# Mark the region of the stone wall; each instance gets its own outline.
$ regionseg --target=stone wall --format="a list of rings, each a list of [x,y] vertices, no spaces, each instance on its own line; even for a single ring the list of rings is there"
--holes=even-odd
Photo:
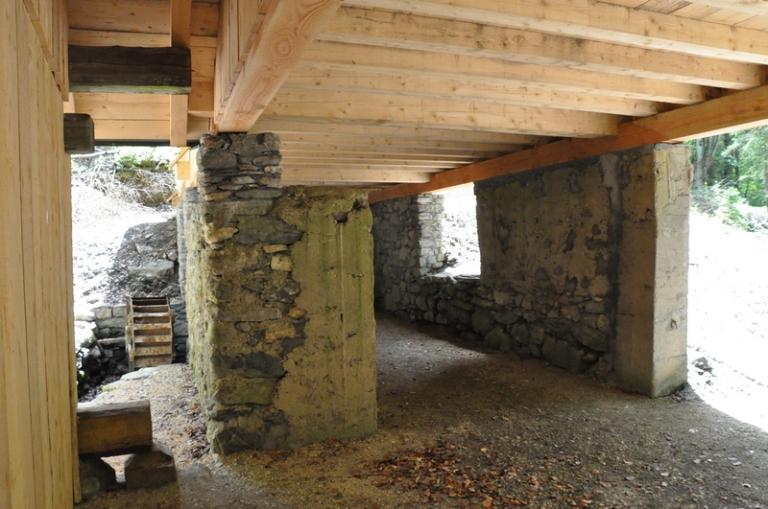
[[[372,297],[372,258],[371,217],[365,194],[354,190],[281,189],[279,139],[270,133],[258,135],[235,134],[203,137],[198,155],[198,190],[187,191],[183,204],[186,256],[183,270],[190,336],[189,357],[208,422],[208,435],[216,452],[227,453],[246,448],[270,449],[296,446],[320,439],[364,436],[376,429],[375,345]]]
[[[443,324],[458,330],[464,338],[481,340],[490,347],[546,359],[553,364],[578,372],[590,371],[604,378],[615,375],[614,354],[623,350],[615,344],[626,345],[631,331],[645,330],[637,324],[627,325],[642,303],[653,322],[655,304],[669,304],[669,311],[660,315],[675,321],[675,333],[682,338],[658,342],[672,358],[665,379],[671,381],[660,391],[635,382],[623,385],[651,394],[668,391],[684,382],[685,302],[680,300],[686,289],[684,271],[687,266],[687,151],[685,147],[659,146],[600,157],[520,175],[495,179],[476,184],[478,232],[482,264],[481,278],[431,276],[421,258],[423,250],[418,233],[440,224],[420,206],[424,197],[386,201],[373,205],[377,306],[408,319]],[[665,284],[654,285],[655,257],[662,248],[670,252],[665,257]],[[666,226],[659,239],[675,239],[665,244],[657,241],[656,224]],[[655,365],[649,352],[645,352],[644,376],[648,377],[648,363]],[[429,256],[440,259],[442,253],[433,251]],[[638,298],[637,289],[649,294]],[[618,309],[626,302],[623,314]]]

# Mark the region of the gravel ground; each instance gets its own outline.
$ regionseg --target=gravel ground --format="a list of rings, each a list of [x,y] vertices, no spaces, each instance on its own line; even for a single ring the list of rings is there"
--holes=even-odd
[[[691,390],[675,397],[653,400],[628,394],[533,360],[519,360],[507,354],[467,348],[439,330],[421,328],[386,317],[378,317],[378,355],[379,433],[367,439],[347,442],[329,441],[286,453],[241,453],[219,459],[206,449],[201,420],[187,366],[158,367],[149,376],[110,385],[97,401],[151,398],[156,437],[173,448],[180,474],[180,484],[161,489],[129,492],[119,490],[88,501],[81,507],[90,509],[147,508],[477,508],[523,507],[540,508],[768,508],[768,434],[706,405]]]
[[[725,225],[716,218],[691,212],[689,291],[689,381],[702,398],[716,408],[768,431],[768,371],[766,364],[768,357],[768,233],[751,233]]]

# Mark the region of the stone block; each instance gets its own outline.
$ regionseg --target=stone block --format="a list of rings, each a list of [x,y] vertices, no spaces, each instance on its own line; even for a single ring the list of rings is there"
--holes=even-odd
[[[155,260],[139,266],[128,266],[128,274],[135,277],[161,279],[169,280],[173,275],[175,266],[174,262],[167,260]]]
[[[128,489],[134,489],[158,487],[176,481],[176,471],[174,459],[170,450],[155,441],[151,451],[133,454],[126,459],[124,468],[126,483]]]
[[[79,472],[81,493],[84,498],[88,498],[100,492],[112,489],[117,486],[116,473],[112,467],[100,458],[81,458],[79,461]]]
[[[97,320],[103,320],[108,319],[112,317],[113,310],[112,306],[100,306],[92,309],[93,317]]]

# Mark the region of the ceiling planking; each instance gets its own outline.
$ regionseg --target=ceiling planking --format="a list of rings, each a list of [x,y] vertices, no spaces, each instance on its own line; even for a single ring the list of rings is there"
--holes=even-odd
[[[190,31],[193,77],[189,99],[187,140],[210,128],[276,132],[282,137],[286,182],[361,185],[403,183],[419,186],[443,172],[559,140],[610,137],[620,133],[623,125],[638,119],[654,119],[668,112],[764,85],[768,53],[768,9],[748,0],[428,0],[417,2],[406,0],[224,0],[220,3],[192,1]],[[170,0],[70,0],[70,41],[84,45],[167,45],[170,32]],[[166,140],[170,129],[169,106],[148,100],[75,93],[75,108],[94,112],[97,136]],[[301,43],[291,47],[290,57],[281,57],[267,48],[283,30],[292,30]],[[302,23],[302,16],[317,22]]]

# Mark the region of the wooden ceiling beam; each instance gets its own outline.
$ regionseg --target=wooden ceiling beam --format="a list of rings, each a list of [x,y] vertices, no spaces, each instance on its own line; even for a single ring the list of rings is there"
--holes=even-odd
[[[314,90],[376,93],[464,101],[491,100],[501,104],[563,109],[631,116],[649,116],[665,110],[664,105],[648,101],[601,96],[596,94],[576,94],[554,91],[548,87],[539,85],[523,86],[516,83],[507,84],[491,83],[479,78],[465,77],[445,78],[419,75],[393,74],[387,71],[365,72],[330,70],[321,71],[296,69],[283,86],[282,90]]]
[[[528,64],[464,55],[317,41],[305,51],[304,58],[297,68],[347,72],[384,72],[412,76],[423,76],[451,79],[470,78],[474,80],[482,80],[489,84],[541,88],[560,93],[581,94],[599,94],[603,96],[676,104],[694,104],[710,98],[710,89],[702,86],[667,81],[608,74],[580,69],[534,64]]]
[[[189,48],[163,48],[119,47],[90,47],[69,45],[69,68],[70,90],[76,92],[140,93],[147,94],[189,94],[191,85],[191,62]]]
[[[163,46],[167,44],[167,38],[171,31],[171,23],[168,14],[169,0],[67,0],[70,31],[81,30],[99,32],[135,34],[156,34],[165,36]],[[190,29],[192,36],[216,36],[218,29],[219,3],[193,1],[191,6]]]
[[[768,124],[768,85],[729,95],[697,105],[690,106],[623,124],[616,135],[586,140],[562,140],[451,170],[433,175],[428,183],[396,186],[371,192],[369,196],[370,202],[374,202],[428,192],[505,175],[515,174],[609,153],[631,149],[646,145],[712,135],[755,126]]]
[[[620,117],[604,114],[541,108],[533,108],[478,101],[463,102],[429,98],[328,91],[303,91],[283,90],[266,110],[268,114],[312,118],[316,120],[326,119],[331,123],[339,119],[363,120],[378,124],[414,126],[509,133],[535,134],[549,136],[590,137],[615,133]]]
[[[768,65],[768,33],[656,12],[631,8],[593,0],[561,0],[556,3],[546,0],[433,0],[416,2],[407,0],[345,0],[346,5],[367,8],[385,9],[398,12],[485,24],[557,34],[581,39],[601,41],[649,49],[679,52],[697,56]],[[751,4],[755,10],[760,8],[753,3],[736,0],[705,0],[709,2],[715,1],[721,8],[732,9],[734,5]],[[762,15],[768,14],[763,6]]]
[[[684,54],[560,36],[525,30],[396,12],[377,11],[344,7],[325,31],[317,37],[321,40],[486,57],[521,63],[538,64],[576,68],[598,72],[733,89],[747,89],[762,84],[764,76],[762,68],[758,65],[702,57],[694,58]]]
[[[191,38],[191,10],[192,4],[191,0],[170,0],[170,46],[190,50]],[[175,95],[170,97],[169,105],[170,109],[170,144],[176,146],[186,146],[187,141],[189,95]]]
[[[525,134],[509,133],[476,132],[451,129],[416,126],[390,126],[364,120],[344,119],[333,120],[283,116],[264,115],[252,128],[250,132],[276,132],[283,136],[288,135],[322,137],[340,137],[344,139],[361,139],[360,143],[365,143],[368,139],[372,143],[380,142],[385,144],[387,139],[399,139],[412,144],[445,142],[447,146],[463,146],[467,143],[486,145],[510,144],[515,145],[532,145],[547,142],[550,138]]]
[[[328,150],[340,153],[359,153],[402,154],[427,155],[445,157],[467,157],[473,159],[496,153],[502,154],[526,147],[526,145],[504,144],[470,144],[450,143],[438,141],[409,142],[403,139],[386,138],[369,142],[364,138],[354,138],[345,140],[332,138],[318,139],[302,139],[301,135],[281,135],[282,145],[281,150],[289,150],[295,152],[315,152]]]
[[[287,166],[283,168],[282,179],[284,185],[311,184],[323,184],[376,183],[425,183],[429,181],[429,174],[410,171],[392,170],[363,171],[355,169],[324,169],[296,168]]]
[[[686,0],[689,2],[698,6],[703,6],[715,9],[720,9],[752,16],[768,17],[768,6],[763,2],[759,2],[748,0]]]
[[[218,126],[221,131],[248,131],[275,96],[291,70],[298,61],[305,46],[337,10],[341,0],[281,0],[277,2],[272,2],[263,22],[258,25],[260,31],[255,37],[256,44],[252,45],[226,102]]]
[[[470,162],[478,159],[491,152],[480,152],[442,151],[426,148],[404,148],[380,146],[376,147],[366,146],[359,147],[351,145],[344,146],[317,144],[296,144],[283,142],[281,146],[281,153],[288,155],[318,157],[322,157],[326,154],[343,157],[365,157],[388,158],[453,162]],[[515,147],[508,147],[507,152],[513,151]]]

